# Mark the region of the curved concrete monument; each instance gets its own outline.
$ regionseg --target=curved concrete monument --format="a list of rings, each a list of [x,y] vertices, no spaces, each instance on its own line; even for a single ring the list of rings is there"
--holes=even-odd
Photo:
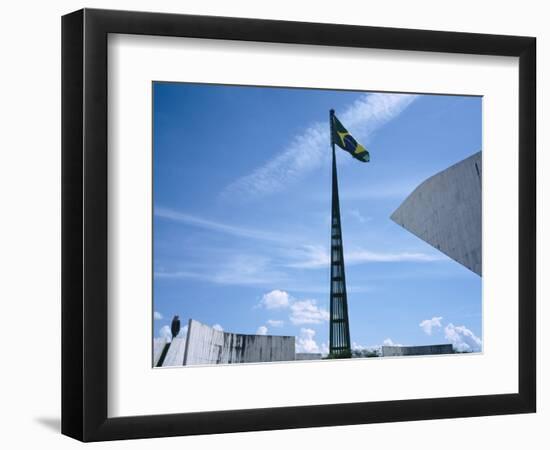
[[[412,192],[391,216],[392,220],[459,263],[481,276],[482,272],[482,165],[481,151],[434,175],[423,182]]]

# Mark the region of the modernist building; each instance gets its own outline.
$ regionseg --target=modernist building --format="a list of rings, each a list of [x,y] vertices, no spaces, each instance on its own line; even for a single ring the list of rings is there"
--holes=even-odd
[[[391,216],[393,221],[480,276],[482,272],[482,164],[481,151],[434,175],[423,182],[412,192]]]
[[[385,357],[400,356],[409,356],[428,355],[453,354],[453,348],[452,344],[439,344],[437,345],[415,346],[382,346],[381,351],[381,356]]]

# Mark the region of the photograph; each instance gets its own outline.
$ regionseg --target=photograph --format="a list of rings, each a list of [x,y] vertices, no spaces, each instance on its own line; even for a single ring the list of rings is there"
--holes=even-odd
[[[550,393],[541,380],[550,378],[550,308],[544,300],[550,292],[550,217],[550,151],[541,151],[550,140],[550,126],[536,124],[541,111],[550,111],[550,29],[544,3],[531,0],[504,5],[496,0],[450,5],[434,0],[380,2],[288,1],[210,0],[191,2],[129,0],[30,2],[5,2],[2,26],[3,86],[2,258],[3,342],[0,449],[82,450],[83,443],[116,450],[145,448],[217,450],[330,450],[365,442],[370,448],[420,450],[547,449]],[[41,323],[36,333],[27,324]]]
[[[482,96],[450,94],[412,93],[152,81],[153,238],[152,251],[153,299],[151,309],[153,368],[227,364],[285,362],[357,358],[422,357],[461,357],[483,353],[482,244]]]

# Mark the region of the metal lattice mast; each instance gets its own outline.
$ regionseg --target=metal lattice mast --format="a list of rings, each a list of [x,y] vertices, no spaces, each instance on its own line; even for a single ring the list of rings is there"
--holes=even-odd
[[[330,356],[334,358],[342,358],[351,357],[350,333],[349,328],[346,284],[340,212],[335,147],[333,136],[334,110],[330,110],[330,123],[332,154],[332,207],[331,230],[331,254],[330,319],[329,346]]]

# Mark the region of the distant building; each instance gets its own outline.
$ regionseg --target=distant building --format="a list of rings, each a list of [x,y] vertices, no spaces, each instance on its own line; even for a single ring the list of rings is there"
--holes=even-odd
[[[436,345],[416,346],[381,346],[381,352],[383,357],[398,356],[409,356],[428,355],[451,354],[453,353],[453,348],[452,344],[440,344]]]
[[[218,330],[191,319],[188,325],[187,335],[183,337],[175,337],[170,344],[162,339],[155,339],[153,347],[153,364],[159,367],[206,364],[227,364],[284,361],[295,361],[295,336],[289,336],[251,335],[231,333]]]
[[[434,175],[423,182],[412,192],[391,216],[392,220],[459,263],[481,276],[482,272],[482,162],[481,151]]]

